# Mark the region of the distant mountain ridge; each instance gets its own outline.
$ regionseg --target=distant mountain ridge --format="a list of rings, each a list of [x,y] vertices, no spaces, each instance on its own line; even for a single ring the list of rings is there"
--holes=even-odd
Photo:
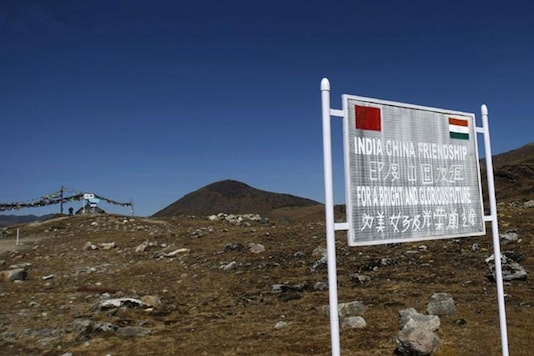
[[[0,227],[4,227],[14,225],[22,224],[35,221],[45,220],[56,214],[49,214],[47,215],[40,216],[32,215],[0,215]]]
[[[182,215],[193,215],[197,214],[206,215],[221,213],[253,213],[266,214],[276,209],[288,207],[304,207],[316,205],[320,205],[320,203],[309,199],[303,198],[288,194],[270,192],[254,188],[244,183],[233,180],[224,180],[210,184],[184,196],[180,199],[154,214],[153,217],[162,217]]]

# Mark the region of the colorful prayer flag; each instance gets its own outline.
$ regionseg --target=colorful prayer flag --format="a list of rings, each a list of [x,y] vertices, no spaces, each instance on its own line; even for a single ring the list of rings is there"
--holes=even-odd
[[[356,129],[368,130],[381,131],[381,113],[380,108],[375,107],[363,106],[355,105],[355,111]]]
[[[462,119],[453,118],[449,118],[449,126],[450,138],[455,139],[461,139],[468,140],[469,138],[469,133],[468,120]]]

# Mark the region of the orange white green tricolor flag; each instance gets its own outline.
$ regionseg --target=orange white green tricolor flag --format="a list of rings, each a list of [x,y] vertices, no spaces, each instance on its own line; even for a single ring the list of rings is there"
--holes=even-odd
[[[469,138],[469,133],[468,120],[455,118],[450,117],[448,120],[449,122],[449,126],[450,138],[453,139],[461,139],[468,140]]]

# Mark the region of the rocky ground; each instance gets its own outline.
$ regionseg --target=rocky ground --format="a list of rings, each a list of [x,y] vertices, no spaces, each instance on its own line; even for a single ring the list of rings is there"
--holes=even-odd
[[[13,355],[252,355],[330,355],[330,322],[323,309],[328,303],[325,230],[322,220],[267,219],[250,216],[238,223],[229,219],[202,216],[154,219],[108,215],[65,217],[7,228],[2,231],[0,261],[0,354]],[[454,299],[455,312],[440,316],[436,333],[442,343],[437,355],[501,355],[496,287],[485,259],[493,252],[491,236],[368,247],[347,247],[345,233],[337,232],[338,291],[340,303],[359,304],[360,323],[347,325],[340,331],[342,355],[391,355],[395,351],[401,311],[410,308],[427,315],[428,302],[435,293],[446,293]],[[528,277],[505,282],[509,347],[510,355],[530,355],[534,346],[531,330],[534,326],[534,286]],[[518,203],[498,206],[501,232],[514,231],[517,237],[503,242],[502,248],[528,271],[534,270],[534,209]],[[20,233],[21,246],[14,246],[17,227]]]

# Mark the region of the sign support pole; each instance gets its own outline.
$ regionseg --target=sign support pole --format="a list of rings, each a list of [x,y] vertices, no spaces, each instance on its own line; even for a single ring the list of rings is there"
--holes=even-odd
[[[325,210],[327,249],[328,279],[329,283],[329,312],[331,328],[331,336],[332,356],[340,356],[339,320],[338,307],[337,282],[336,255],[333,192],[332,161],[331,136],[330,93],[330,84],[328,78],[323,78],[321,82],[322,110],[323,140],[323,146],[325,197]]]
[[[498,225],[498,220],[494,182],[494,177],[488,120],[488,110],[486,105],[481,105],[482,125],[483,123],[482,132],[484,136],[486,170],[489,196],[490,210],[490,216],[485,219],[491,221],[492,227],[492,233],[494,249],[495,275],[497,290],[501,338],[502,352],[502,356],[508,356],[508,341],[507,336],[506,313],[505,307],[501,260],[500,239]]]

